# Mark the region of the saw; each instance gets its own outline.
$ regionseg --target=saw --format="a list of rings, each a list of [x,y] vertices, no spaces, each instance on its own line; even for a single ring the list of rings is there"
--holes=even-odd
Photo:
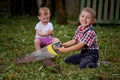
[[[45,47],[40,49],[40,50],[35,51],[29,54],[27,54],[23,56],[16,58],[13,62],[14,64],[27,63],[32,61],[41,60],[52,58],[56,56],[59,56],[57,55],[61,53],[57,51],[54,49],[54,46],[62,47],[60,43],[61,42],[57,42],[53,44],[51,44]]]

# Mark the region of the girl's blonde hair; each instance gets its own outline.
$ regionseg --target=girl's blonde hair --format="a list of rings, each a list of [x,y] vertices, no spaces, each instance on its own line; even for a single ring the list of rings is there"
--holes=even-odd
[[[49,15],[50,17],[50,12],[49,8],[45,7],[41,7],[38,12],[38,16],[43,15]]]

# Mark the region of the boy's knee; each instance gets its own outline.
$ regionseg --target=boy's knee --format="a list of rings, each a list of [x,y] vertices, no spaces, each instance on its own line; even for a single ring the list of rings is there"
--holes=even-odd
[[[69,57],[65,59],[65,63],[69,63],[70,65],[70,63],[76,65],[77,63],[78,65],[80,61],[72,59],[73,58]]]
[[[66,60],[65,58],[65,63],[71,63],[71,61],[67,58]]]

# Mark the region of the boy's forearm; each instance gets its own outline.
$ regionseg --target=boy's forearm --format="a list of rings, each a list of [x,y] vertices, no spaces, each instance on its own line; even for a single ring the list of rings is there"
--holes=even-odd
[[[65,47],[68,47],[74,45],[76,42],[74,39],[69,41],[63,44],[65,44]]]
[[[75,45],[70,47],[66,48],[65,52],[69,52],[81,49],[84,45],[84,43],[79,43]]]

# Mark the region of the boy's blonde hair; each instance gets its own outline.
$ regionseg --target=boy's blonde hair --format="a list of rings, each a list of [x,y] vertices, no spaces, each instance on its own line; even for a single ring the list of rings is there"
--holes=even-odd
[[[92,13],[92,17],[95,18],[96,17],[96,13],[95,12],[92,8],[86,7],[84,8],[83,8],[81,12],[84,11],[86,11],[90,13],[91,15]]]
[[[46,15],[50,16],[50,12],[49,8],[45,7],[41,7],[38,12],[38,16],[45,15]]]

